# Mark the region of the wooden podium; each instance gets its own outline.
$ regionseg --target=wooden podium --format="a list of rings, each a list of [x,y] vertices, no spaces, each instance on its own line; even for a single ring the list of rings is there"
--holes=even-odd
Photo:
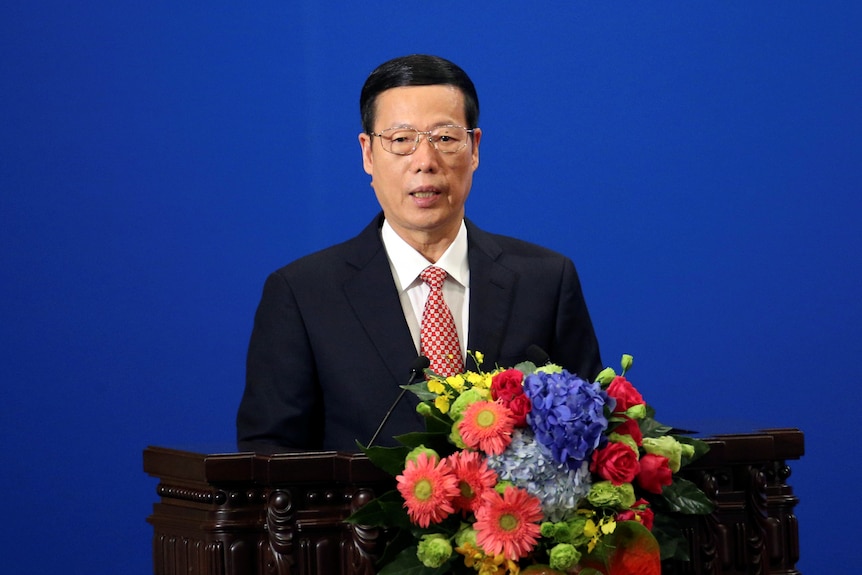
[[[363,455],[329,452],[275,453],[204,453],[149,446],[144,452],[144,471],[159,479],[153,513],[148,520],[154,527],[153,552],[155,575],[370,575],[375,573],[375,562],[386,540],[380,530],[349,525],[342,520],[374,497],[395,487],[393,478],[376,468]],[[795,567],[799,557],[798,525],[794,510],[798,500],[788,482],[791,473],[786,461],[800,458],[804,451],[803,434],[797,429],[773,429],[752,433],[708,437],[711,452],[681,473],[696,483],[716,504],[716,511],[708,516],[691,518],[681,525],[690,547],[691,562],[670,562],[663,566],[663,573],[675,575],[726,574],[799,574]]]

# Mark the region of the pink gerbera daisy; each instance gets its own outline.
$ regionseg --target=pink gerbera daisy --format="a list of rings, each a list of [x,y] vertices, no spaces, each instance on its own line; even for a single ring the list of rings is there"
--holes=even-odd
[[[502,496],[494,490],[484,493],[482,504],[475,512],[476,520],[474,527],[476,531],[476,541],[488,555],[496,555],[501,553],[508,559],[517,560],[527,555],[536,545],[540,532],[539,521],[543,519],[540,500],[524,490],[509,485]]]
[[[454,511],[453,499],[460,494],[458,480],[446,460],[437,461],[420,452],[415,461],[408,461],[402,474],[397,476],[397,487],[405,501],[404,505],[412,522],[422,527],[427,527],[432,523],[438,523]]]
[[[500,455],[511,442],[511,436],[514,426],[514,419],[509,409],[500,403],[484,401],[477,401],[469,406],[463,413],[463,417],[459,424],[458,430],[465,445],[474,450],[478,449],[490,455]]]
[[[498,479],[496,473],[488,467],[484,457],[477,452],[463,451],[457,451],[447,458],[450,465],[459,481],[460,495],[454,499],[455,508],[464,511],[474,511],[481,502],[484,492],[493,488]]]

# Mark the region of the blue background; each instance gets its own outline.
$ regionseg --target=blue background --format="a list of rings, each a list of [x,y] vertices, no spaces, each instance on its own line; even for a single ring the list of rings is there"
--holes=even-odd
[[[706,2],[354,3],[187,1],[1,1],[0,9],[0,346],[2,384],[0,561],[8,572],[151,573],[149,513],[157,482],[143,473],[141,454],[145,446],[227,446],[233,442],[235,411],[242,391],[247,340],[265,274],[299,256],[354,235],[378,210],[360,159],[358,93],[365,76],[380,62],[404,53],[429,52],[453,59],[471,74],[480,92],[484,138],[467,214],[483,227],[545,244],[571,256],[578,266],[606,363],[615,366],[622,352],[636,356],[631,378],[666,422],[720,432],[767,426],[799,426],[806,434],[806,456],[792,467],[802,543],[802,572],[841,573],[855,563],[859,462],[856,451],[862,335],[860,206],[862,149],[861,4],[854,2]]]

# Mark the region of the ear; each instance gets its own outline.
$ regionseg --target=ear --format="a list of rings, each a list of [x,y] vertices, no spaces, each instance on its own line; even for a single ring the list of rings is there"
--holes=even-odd
[[[364,171],[369,175],[373,175],[373,165],[372,142],[372,137],[365,132],[359,134],[358,138],[362,153]]]
[[[479,165],[479,146],[482,134],[481,129],[475,127],[473,134],[472,162],[472,166],[473,170],[477,169]]]

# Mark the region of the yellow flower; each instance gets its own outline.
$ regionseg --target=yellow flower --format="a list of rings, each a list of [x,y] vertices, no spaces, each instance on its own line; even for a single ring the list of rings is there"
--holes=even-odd
[[[446,389],[442,381],[436,378],[428,379],[427,385],[429,391],[438,394],[438,395],[444,393]]]
[[[478,569],[479,575],[507,575],[505,574],[518,575],[520,572],[520,567],[516,562],[505,558],[504,554],[498,554],[494,556],[484,556],[479,564]]]
[[[434,405],[441,413],[446,414],[448,413],[450,405],[450,398],[449,394],[443,394],[434,399]]]
[[[460,373],[446,378],[446,382],[451,388],[460,393],[465,389],[465,382],[463,377]]]
[[[482,374],[474,372],[467,372],[465,375],[468,383],[469,383],[474,387],[488,387],[484,385],[485,376]]]

